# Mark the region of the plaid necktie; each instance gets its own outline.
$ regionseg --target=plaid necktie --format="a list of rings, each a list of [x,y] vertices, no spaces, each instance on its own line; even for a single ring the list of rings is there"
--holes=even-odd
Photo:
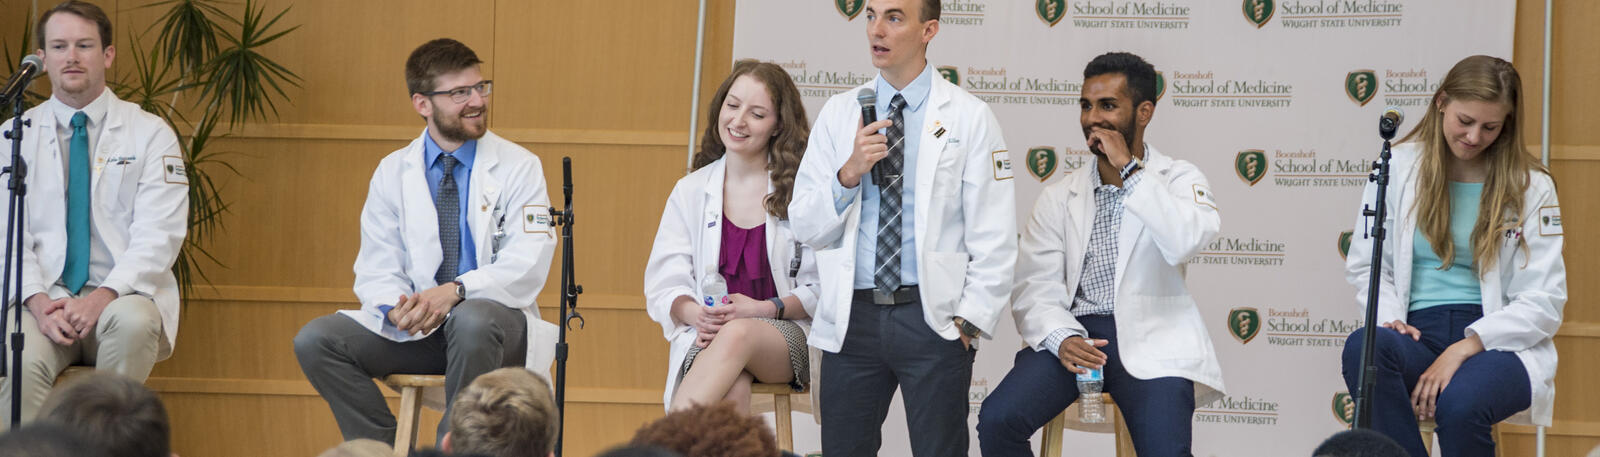
[[[443,260],[435,275],[436,283],[443,284],[453,281],[457,274],[461,247],[459,230],[460,218],[458,190],[452,171],[459,162],[451,154],[441,154],[438,160],[442,163],[444,174],[439,184],[434,200],[439,228],[439,234]]]
[[[881,292],[890,293],[901,286],[900,269],[902,194],[904,154],[904,132],[903,109],[906,105],[904,98],[898,94],[891,99],[889,117],[893,124],[886,129],[888,155],[875,166],[885,167],[886,184],[880,187],[879,212],[876,253],[877,268],[874,275],[875,285]]]

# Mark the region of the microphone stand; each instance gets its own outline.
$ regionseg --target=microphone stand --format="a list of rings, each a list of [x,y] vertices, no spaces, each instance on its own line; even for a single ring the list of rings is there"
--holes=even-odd
[[[1372,394],[1377,378],[1374,356],[1375,350],[1381,275],[1386,231],[1383,225],[1387,214],[1386,195],[1390,177],[1391,142],[1398,123],[1384,120],[1380,122],[1380,135],[1384,140],[1378,161],[1373,162],[1373,171],[1368,180],[1376,183],[1376,202],[1363,207],[1362,215],[1372,220],[1369,236],[1372,240],[1371,260],[1369,274],[1369,286],[1365,312],[1364,330],[1358,389],[1354,394],[1356,403],[1354,429],[1371,429]]]
[[[556,372],[554,381],[555,401],[561,420],[559,424],[554,453],[558,457],[562,456],[565,420],[565,405],[566,363],[568,359],[567,333],[572,320],[576,320],[579,328],[583,328],[584,320],[577,310],[577,296],[583,292],[582,286],[577,284],[575,278],[573,235],[574,216],[572,194],[573,190],[570,157],[563,157],[563,179],[564,208],[559,210],[553,207],[549,209],[553,224],[561,226],[562,265],[560,290],[560,310],[559,335],[555,353]]]
[[[23,224],[27,168],[21,156],[21,146],[24,126],[31,126],[31,121],[23,121],[24,97],[20,92],[11,98],[13,110],[11,128],[4,135],[11,143],[11,165],[0,169],[0,174],[8,174],[9,209],[7,213],[6,250],[3,283],[0,287],[0,295],[10,309],[15,327],[10,336],[10,372],[5,370],[6,363],[0,363],[0,377],[5,377],[10,381],[11,399],[9,423],[13,429],[21,423],[21,383],[16,374],[21,372],[24,337],[22,330],[22,275],[23,241]],[[0,312],[0,332],[9,326],[4,312]]]

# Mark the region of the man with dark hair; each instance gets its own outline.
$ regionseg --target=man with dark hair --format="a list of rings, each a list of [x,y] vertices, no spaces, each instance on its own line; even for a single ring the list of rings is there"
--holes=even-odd
[[[179,287],[171,269],[187,233],[188,175],[176,135],[161,118],[117,97],[106,85],[106,73],[115,59],[109,17],[95,4],[69,0],[44,12],[37,27],[41,56],[51,83],[52,97],[26,112],[21,152],[27,165],[28,213],[24,226],[21,292],[27,309],[20,324],[25,336],[21,373],[0,383],[0,420],[10,421],[12,382],[21,381],[21,417],[25,422],[36,416],[58,374],[73,364],[89,365],[143,382],[157,362],[171,355],[179,317]]]
[[[553,456],[561,416],[555,405],[551,387],[544,379],[521,367],[505,367],[480,376],[458,395],[454,402],[449,431],[439,445],[445,452],[453,454],[480,454],[492,457]]]
[[[1014,322],[1028,346],[1017,353],[1013,367],[980,408],[978,434],[984,456],[1029,455],[1028,437],[1080,397],[1076,380],[1103,374],[1103,385],[1125,417],[1136,452],[1144,456],[1189,456],[1194,408],[1223,396],[1221,369],[1197,307],[1185,284],[1184,263],[1217,235],[1221,220],[1206,180],[1196,165],[1164,155],[1144,142],[1145,130],[1154,114],[1155,74],[1151,65],[1132,53],[1107,53],[1087,64],[1080,102],[1080,124],[1096,163],[1079,169],[1043,190],[1022,232],[1012,301]]]
[[[171,429],[167,413],[159,397],[140,383],[119,375],[96,373],[75,381],[63,389],[56,392],[44,404],[40,421],[60,424],[79,432],[89,440],[109,451],[110,457],[168,457],[173,455],[170,444]]]
[[[1000,126],[987,103],[935,74],[926,52],[939,29],[939,2],[919,0],[870,0],[864,10],[870,60],[880,73],[872,81],[830,98],[818,115],[797,175],[789,212],[795,237],[815,250],[822,283],[809,343],[823,351],[819,388],[822,451],[830,457],[869,456],[879,453],[882,426],[897,389],[903,395],[912,454],[919,457],[967,455],[970,445],[968,389],[978,340],[990,336],[1011,291],[1017,244],[1013,171]],[[863,126],[862,99],[875,103],[877,121]]]
[[[293,340],[297,358],[309,381],[328,402],[345,439],[370,438],[393,443],[396,423],[373,379],[393,374],[444,374],[446,403],[477,376],[503,366],[525,365],[542,374],[553,360],[555,326],[540,319],[534,300],[547,279],[555,239],[549,225],[548,200],[540,159],[527,150],[488,131],[488,100],[493,84],[481,75],[478,56],[462,42],[439,38],[417,48],[407,60],[405,72],[412,108],[427,122],[424,132],[407,146],[388,155],[377,166],[361,216],[361,243],[355,264],[355,293],[362,307],[318,318],[307,324]],[[452,422],[449,407],[437,431],[440,441]]]
[[[1366,429],[1353,429],[1334,434],[1318,446],[1313,452],[1313,457],[1408,457],[1406,450],[1393,440],[1378,432]]]

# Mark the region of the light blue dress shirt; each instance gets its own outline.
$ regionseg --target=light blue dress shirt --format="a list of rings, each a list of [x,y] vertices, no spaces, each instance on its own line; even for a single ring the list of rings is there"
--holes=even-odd
[[[875,80],[877,120],[888,119],[891,102],[895,95],[901,95],[906,103],[902,116],[905,128],[902,197],[902,246],[900,254],[901,283],[906,286],[919,284],[914,230],[916,177],[920,140],[926,112],[925,107],[931,92],[933,74],[931,65],[925,65],[923,71],[903,89],[896,89],[879,75]],[[846,188],[834,179],[835,207],[841,214],[854,199],[857,192],[863,192],[857,238],[854,283],[855,290],[876,288],[873,274],[877,264],[876,251],[879,214],[879,189],[866,174],[856,188]]]

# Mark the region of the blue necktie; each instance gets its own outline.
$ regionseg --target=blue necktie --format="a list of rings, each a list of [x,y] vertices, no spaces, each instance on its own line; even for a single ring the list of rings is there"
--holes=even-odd
[[[457,276],[461,250],[460,229],[460,205],[457,185],[452,172],[459,161],[450,154],[441,154],[437,160],[441,162],[444,172],[434,199],[437,215],[442,253],[442,262],[434,277],[439,285],[453,281]]]
[[[72,135],[70,140],[67,200],[67,254],[62,280],[69,292],[76,294],[85,284],[88,278],[90,259],[90,187],[89,149],[86,125],[88,116],[79,110],[71,119]]]

